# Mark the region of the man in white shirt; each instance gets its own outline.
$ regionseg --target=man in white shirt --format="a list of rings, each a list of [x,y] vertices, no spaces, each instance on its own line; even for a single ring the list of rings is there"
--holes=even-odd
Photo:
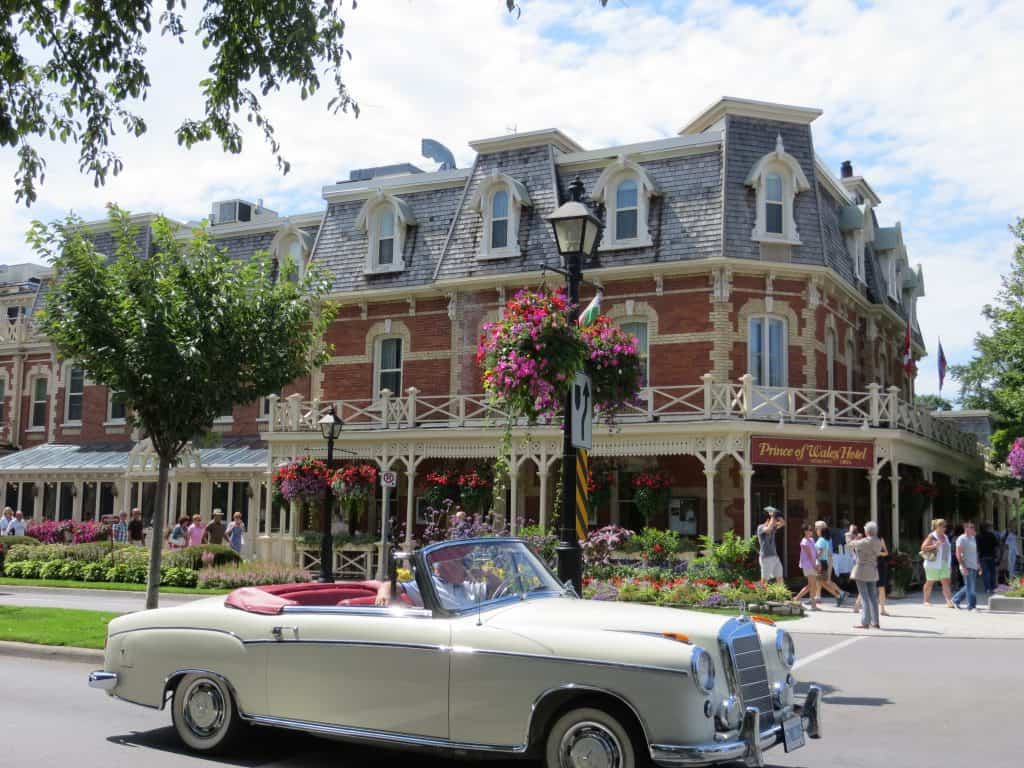
[[[469,608],[486,599],[488,594],[498,586],[499,581],[495,575],[490,573],[484,573],[484,581],[474,579],[465,566],[464,557],[468,548],[457,546],[440,550],[431,557],[438,558],[432,563],[434,570],[432,577],[434,588],[443,607],[447,610],[460,610]],[[399,589],[407,595],[414,606],[423,607],[423,598],[415,579],[404,582],[398,582]],[[391,600],[390,583],[385,581],[379,588],[375,604],[379,606],[388,606]]]
[[[6,535],[11,536],[22,536],[26,535],[27,526],[21,510],[18,510],[15,514],[14,518],[9,523],[6,531]]]
[[[980,565],[974,525],[971,521],[964,523],[964,532],[955,542],[957,559],[964,582],[963,586],[952,598],[953,605],[958,609],[965,596],[968,602],[968,611],[973,610],[977,607],[976,589],[975,584],[980,571]]]
[[[1018,540],[1017,536],[1012,529],[1008,529],[1006,534],[1005,541],[1007,564],[1007,570],[1010,580],[1016,576],[1016,564],[1018,552]]]
[[[13,511],[9,506],[4,508],[2,517],[0,517],[0,536],[7,535],[7,530],[13,519]]]

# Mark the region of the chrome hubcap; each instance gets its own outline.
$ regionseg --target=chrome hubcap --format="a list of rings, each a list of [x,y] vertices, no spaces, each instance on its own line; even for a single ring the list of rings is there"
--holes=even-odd
[[[591,721],[575,724],[562,738],[559,751],[561,768],[620,768],[623,764],[622,747],[617,737],[604,725]]]
[[[197,681],[191,685],[185,694],[183,711],[185,720],[190,730],[198,736],[206,738],[216,733],[224,722],[226,706],[224,697],[219,687],[209,681]]]

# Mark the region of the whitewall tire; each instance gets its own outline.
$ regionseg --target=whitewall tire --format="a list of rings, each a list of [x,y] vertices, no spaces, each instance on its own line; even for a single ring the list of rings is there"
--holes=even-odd
[[[172,721],[179,736],[186,746],[195,751],[207,753],[220,753],[230,748],[238,735],[242,724],[238,715],[236,704],[227,683],[216,675],[200,673],[190,673],[181,680],[175,691],[172,706]]]
[[[634,741],[628,730],[616,717],[602,709],[583,707],[568,711],[556,720],[551,727],[546,738],[544,768],[639,768]]]

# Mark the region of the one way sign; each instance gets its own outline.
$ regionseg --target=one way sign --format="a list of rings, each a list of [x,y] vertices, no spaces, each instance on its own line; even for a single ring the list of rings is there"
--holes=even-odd
[[[592,441],[593,415],[593,392],[591,380],[586,374],[579,372],[574,378],[572,388],[571,435],[572,445],[577,448],[591,449]]]

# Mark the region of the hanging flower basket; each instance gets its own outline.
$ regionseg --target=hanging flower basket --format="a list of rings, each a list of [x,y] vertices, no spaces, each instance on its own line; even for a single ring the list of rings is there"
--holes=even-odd
[[[457,479],[462,505],[467,510],[480,513],[486,512],[490,505],[492,494],[492,483],[490,479],[474,470],[459,475]]]
[[[595,509],[604,507],[610,500],[612,486],[614,482],[615,469],[595,463],[592,464],[587,483],[588,494],[592,505]]]
[[[594,401],[596,414],[610,416],[625,404],[640,404],[638,393],[644,384],[643,379],[642,361],[638,353],[638,344],[636,337],[623,331],[608,317],[601,315],[592,324],[580,330],[587,350],[586,371],[590,376],[594,390]]]
[[[297,502],[305,506],[310,506],[323,502],[331,479],[331,472],[323,461],[304,456],[279,467],[272,478],[275,494],[287,502]]]
[[[458,484],[458,475],[455,471],[442,470],[428,473],[425,479],[426,487],[423,494],[427,506],[436,510],[440,510],[446,501],[453,502],[460,498],[460,490]]]
[[[1012,477],[1019,479],[1024,479],[1024,437],[1018,437],[1014,442],[1013,446],[1007,457],[1007,461]]]
[[[640,473],[633,478],[632,485],[634,489],[633,499],[637,510],[643,517],[645,521],[649,521],[652,517],[667,500],[668,490],[671,485],[671,478],[663,471]]]
[[[340,468],[333,475],[331,487],[339,501],[344,505],[354,502],[365,502],[369,497],[372,490],[376,485],[378,477],[377,467],[368,463],[361,463]]]
[[[553,421],[559,415],[575,374],[581,370],[590,375],[594,386],[594,404],[599,414],[608,416],[623,405],[633,402],[642,384],[641,365],[635,338],[622,332],[606,316],[599,316],[595,322],[583,329],[569,319],[570,306],[563,290],[523,289],[506,304],[502,320],[485,325],[476,358],[483,369],[483,387],[491,406],[508,414],[510,419],[524,417],[530,424]]]

